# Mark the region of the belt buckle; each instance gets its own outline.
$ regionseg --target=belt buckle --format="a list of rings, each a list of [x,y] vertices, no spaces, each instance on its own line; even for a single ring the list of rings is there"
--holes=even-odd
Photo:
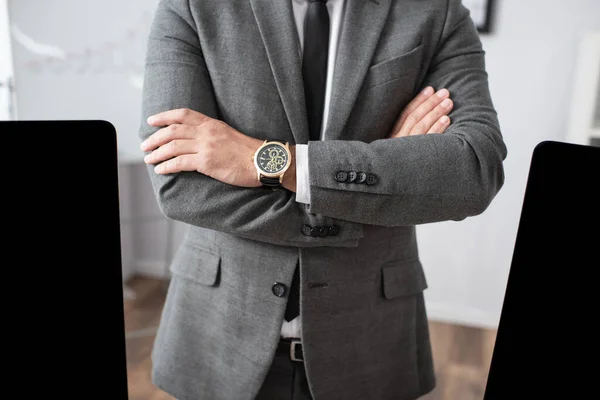
[[[304,358],[297,358],[296,355],[297,354],[296,351],[297,345],[301,346],[301,341],[292,339],[290,345],[290,357],[292,361],[301,362],[305,361],[302,359]]]

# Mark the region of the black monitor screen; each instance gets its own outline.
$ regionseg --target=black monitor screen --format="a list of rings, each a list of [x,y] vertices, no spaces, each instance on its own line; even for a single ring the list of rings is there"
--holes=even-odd
[[[499,325],[484,400],[560,398],[564,399],[587,398],[595,392],[599,335],[595,327],[600,308],[598,272],[600,263],[600,148],[559,142],[548,141],[538,144],[533,153]]]
[[[14,376],[23,378],[16,391],[32,398],[70,398],[127,399],[127,387],[119,208],[116,131],[112,125],[104,121],[1,121],[0,126],[4,158],[2,191],[5,235],[4,246],[4,290],[9,302],[4,304],[3,330],[5,339],[5,364]],[[5,385],[12,386],[8,378]]]

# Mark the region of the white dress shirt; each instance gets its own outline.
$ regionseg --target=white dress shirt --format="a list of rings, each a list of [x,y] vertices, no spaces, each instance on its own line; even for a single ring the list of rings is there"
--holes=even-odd
[[[321,140],[325,139],[323,136],[327,123],[332,84],[333,73],[337,52],[339,35],[341,31],[345,2],[344,0],[328,0],[327,7],[330,18],[330,32],[328,56],[328,63],[323,120],[321,132]],[[296,172],[297,176],[296,201],[308,204],[310,203],[310,193],[308,165],[308,145],[304,144],[296,144]],[[300,40],[301,54],[303,54],[304,42],[304,21],[309,1],[307,0],[292,0],[293,10],[298,36]],[[289,337],[300,338],[301,334],[301,319],[299,317],[289,322],[284,320],[282,328],[282,337]]]

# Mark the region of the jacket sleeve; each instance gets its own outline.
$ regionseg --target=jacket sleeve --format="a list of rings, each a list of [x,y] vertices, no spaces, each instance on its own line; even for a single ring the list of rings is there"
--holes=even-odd
[[[307,205],[295,201],[294,193],[284,189],[244,188],[227,184],[197,172],[184,172],[167,175],[159,175],[154,172],[152,166],[148,166],[151,183],[161,211],[170,219],[254,240],[280,245],[303,247],[325,246],[354,247],[362,236],[362,225],[310,213]],[[187,0],[160,0],[148,37],[142,100],[142,121],[138,135],[142,141],[158,129],[145,124],[147,117],[156,113],[177,108],[186,108],[197,111],[218,119],[218,110],[208,70],[203,57],[198,34]],[[322,235],[307,235],[306,225],[316,229],[320,227],[336,234]]]
[[[448,88],[454,103],[450,126],[444,134],[433,134],[376,140],[369,143],[357,141],[337,141],[309,142],[310,211],[350,221],[388,226],[397,226],[428,223],[451,220],[457,221],[482,213],[489,205],[504,183],[503,161],[507,153],[489,91],[483,51],[479,36],[467,9],[457,0],[450,0],[442,33],[423,83],[423,87],[430,85],[437,89]],[[348,166],[367,166],[371,184],[347,184],[335,180],[336,172],[347,170]]]

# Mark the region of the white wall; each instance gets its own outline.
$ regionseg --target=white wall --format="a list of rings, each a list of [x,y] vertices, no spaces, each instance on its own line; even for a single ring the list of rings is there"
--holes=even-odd
[[[21,119],[102,119],[110,121],[116,128],[120,162],[141,161],[143,157],[136,134],[140,123],[140,116],[144,58],[147,39],[157,0],[111,0],[93,1],[71,0],[8,0],[11,29],[15,78],[18,94],[19,115]]]
[[[496,327],[499,319],[523,198],[531,153],[536,144],[546,139],[566,141],[566,131],[579,41],[587,30],[600,30],[600,0],[549,1],[545,0],[498,0],[493,33],[481,37],[486,51],[491,90],[508,148],[508,156],[506,162],[506,184],[491,206],[483,215],[458,223],[443,223],[418,228],[422,256],[430,287],[426,293],[430,318],[483,326]]]
[[[122,273],[123,281],[127,281],[136,274],[136,261],[137,257],[135,253],[135,242],[136,238],[135,231],[135,224],[133,220],[133,216],[135,211],[135,207],[133,200],[134,191],[132,190],[131,167],[129,164],[123,164],[118,167],[119,191],[119,196],[121,239],[121,251]]]
[[[135,256],[133,267],[137,273],[149,276],[162,278],[170,276],[167,267],[173,255],[187,228],[183,223],[166,219],[158,207],[148,176],[147,166],[143,164],[133,164],[129,167],[130,196],[129,201],[133,206],[130,213],[130,224],[132,228],[132,251]]]
[[[0,0],[0,120],[9,120],[14,118],[14,105],[12,101],[13,97],[10,88],[10,81],[13,75],[12,56],[9,29],[9,25],[8,12],[6,0]]]

